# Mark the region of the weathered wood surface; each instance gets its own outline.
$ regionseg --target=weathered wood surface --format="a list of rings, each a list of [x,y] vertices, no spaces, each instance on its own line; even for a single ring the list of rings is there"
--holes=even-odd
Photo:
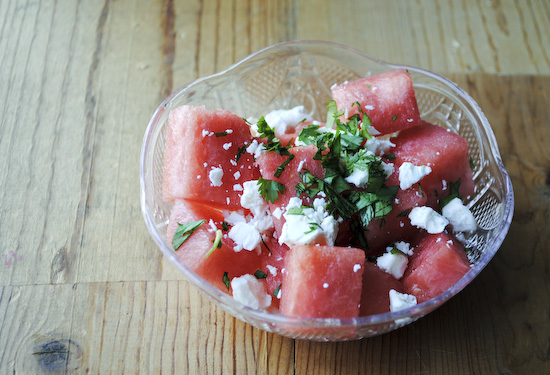
[[[548,1],[418,1],[404,2],[224,1],[15,1],[1,0],[0,11],[0,373],[32,374],[97,373],[211,373],[352,374],[356,373],[429,374],[550,373],[550,232],[547,221],[550,211],[550,7]],[[142,136],[152,112],[167,93],[194,78],[219,71],[252,52],[273,43],[295,39],[324,39],[346,43],[383,59],[423,67],[452,77],[476,98],[492,124],[515,189],[515,217],[508,236],[494,260],[471,285],[436,312],[405,328],[377,338],[347,343],[320,343],[296,341],[268,334],[236,320],[206,300],[165,261],[146,232],[139,206],[138,162]]]

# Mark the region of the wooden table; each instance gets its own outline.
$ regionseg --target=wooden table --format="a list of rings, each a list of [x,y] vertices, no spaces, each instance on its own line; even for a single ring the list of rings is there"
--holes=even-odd
[[[1,0],[0,13],[0,374],[161,374],[268,373],[291,374],[550,374],[550,359],[550,155],[550,5],[547,0],[485,1],[378,1],[147,0]],[[299,39],[319,39],[343,42],[386,60],[422,67],[451,77],[475,97],[491,122],[515,188],[515,217],[505,242],[493,261],[471,285],[441,308],[416,323],[386,335],[354,342],[322,343],[292,340],[260,331],[229,316],[201,296],[163,257],[147,233],[140,211],[138,162],[143,132],[154,110],[166,94],[191,80],[225,68],[254,51],[277,42]]]

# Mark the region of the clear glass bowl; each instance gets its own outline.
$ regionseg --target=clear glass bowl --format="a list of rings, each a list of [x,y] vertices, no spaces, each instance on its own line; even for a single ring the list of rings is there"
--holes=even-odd
[[[215,303],[229,313],[241,320],[261,329],[294,338],[328,341],[350,340],[382,334],[412,322],[437,308],[468,285],[488,263],[501,245],[508,231],[512,218],[514,203],[511,181],[503,165],[495,137],[485,116],[472,97],[450,80],[422,69],[383,62],[352,48],[335,43],[316,41],[294,41],[275,45],[256,52],[224,71],[192,82],[180,88],[163,101],[152,117],[145,133],[141,156],[141,207],[148,230],[162,252],[183,274],[192,283]],[[474,164],[475,192],[466,202],[476,218],[479,230],[462,238],[469,249],[473,265],[466,275],[454,285],[436,298],[402,311],[348,319],[329,319],[295,318],[252,309],[243,305],[211,285],[184,265],[175,255],[165,235],[172,204],[162,200],[162,171],[166,120],[170,110],[184,104],[204,105],[209,109],[224,108],[246,118],[260,116],[272,110],[303,105],[318,119],[326,118],[326,107],[331,85],[398,68],[407,68],[412,77],[422,118],[462,135],[469,142],[471,158]]]

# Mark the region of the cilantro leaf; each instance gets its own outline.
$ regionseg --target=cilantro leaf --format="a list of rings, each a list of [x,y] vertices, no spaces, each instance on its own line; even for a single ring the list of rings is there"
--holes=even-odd
[[[268,274],[260,270],[258,270],[254,272],[254,277],[255,275],[256,279],[263,279],[267,278]]]
[[[185,243],[188,239],[194,232],[197,229],[207,221],[205,220],[196,221],[185,223],[178,223],[178,227],[173,237],[172,242],[173,249],[176,250],[184,243]]]
[[[273,180],[265,179],[261,177],[258,180],[260,196],[265,199],[265,201],[269,203],[273,203],[279,199],[279,194],[283,195],[286,190],[286,188],[283,184]]]
[[[278,298],[278,295],[281,289],[282,285],[282,284],[281,282],[275,290],[274,289],[273,296],[276,298]]]
[[[336,122],[336,119],[344,114],[344,111],[338,111],[336,103],[334,100],[329,100],[327,104],[327,117],[325,126],[328,128],[333,128]]]
[[[236,157],[235,158],[235,162],[238,162],[241,157],[245,152],[248,146],[244,145],[240,147],[239,147],[237,151]]]
[[[206,258],[210,256],[216,249],[221,247],[222,243],[221,244],[222,234],[222,230],[218,230],[220,229],[216,230],[216,236],[214,240],[213,241],[213,245],[209,251],[207,252],[205,256]]]
[[[222,132],[218,132],[214,133],[216,137],[220,137],[227,136],[228,134],[228,132],[226,131]]]
[[[450,183],[449,189],[450,191],[449,195],[441,199],[439,203],[440,211],[445,206],[452,200],[455,198],[461,198],[459,194],[459,190],[461,183],[461,179],[460,179],[453,183]]]
[[[228,272],[224,272],[222,280],[226,287],[229,292],[230,289],[230,280],[228,276]]]

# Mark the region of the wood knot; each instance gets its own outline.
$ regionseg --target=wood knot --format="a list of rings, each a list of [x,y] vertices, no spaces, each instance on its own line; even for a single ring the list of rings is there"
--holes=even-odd
[[[41,370],[48,374],[66,374],[70,371],[75,370],[78,366],[82,353],[80,346],[72,340],[66,339],[48,339],[45,341],[41,341],[34,346],[32,354],[36,359]]]

